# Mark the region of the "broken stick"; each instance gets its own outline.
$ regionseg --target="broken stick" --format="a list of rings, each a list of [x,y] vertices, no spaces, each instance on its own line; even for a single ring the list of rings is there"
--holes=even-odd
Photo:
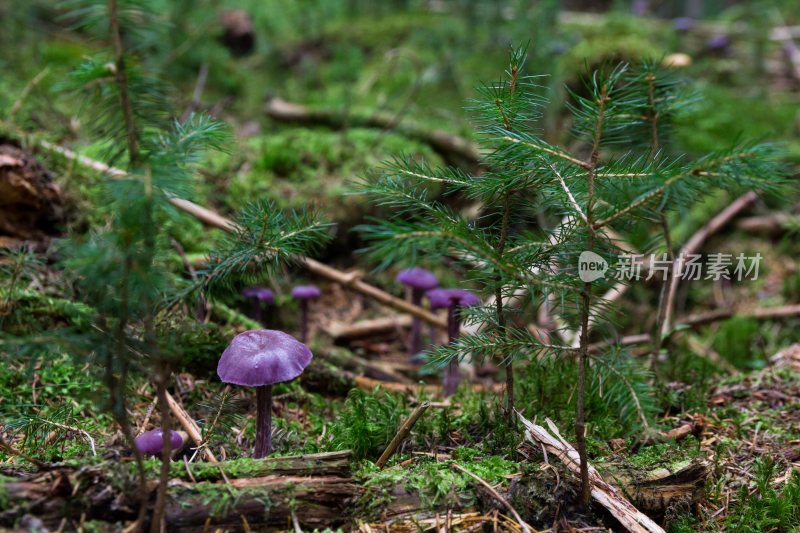
[[[188,414],[175,400],[167,390],[166,396],[170,409],[175,417],[198,448],[202,448],[206,457],[210,462],[217,463],[218,461],[212,452],[208,448],[203,446],[204,444],[199,428],[194,421]]]
[[[396,434],[382,454],[376,463],[379,468],[383,468],[402,442],[408,435],[411,431],[413,427],[419,419],[430,406],[430,402],[425,401],[416,408],[402,425]]]

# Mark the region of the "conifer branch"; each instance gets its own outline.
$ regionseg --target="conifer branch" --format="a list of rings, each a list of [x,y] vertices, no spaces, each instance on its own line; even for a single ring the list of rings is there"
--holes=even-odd
[[[536,151],[559,158],[570,163],[581,167],[587,170],[591,170],[591,164],[576,158],[562,151],[545,146],[528,142],[507,135],[500,138],[502,140],[508,142],[522,145]]]

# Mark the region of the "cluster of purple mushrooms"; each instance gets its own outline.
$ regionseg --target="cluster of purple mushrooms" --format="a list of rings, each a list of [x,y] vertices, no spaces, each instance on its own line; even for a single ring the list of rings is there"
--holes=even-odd
[[[306,345],[308,334],[308,302],[321,296],[321,290],[312,284],[293,287],[292,297],[300,302],[300,340],[284,332],[266,329],[246,331],[236,336],[222,354],[217,367],[218,376],[225,383],[256,388],[256,437],[253,458],[262,458],[272,452],[272,386],[277,383],[291,381],[300,375],[312,359],[312,353]],[[428,299],[431,310],[447,309],[448,313],[448,342],[452,342],[459,337],[461,308],[479,305],[481,299],[467,290],[455,288],[439,288],[438,278],[430,271],[416,267],[400,271],[396,279],[408,288],[414,305],[421,306],[423,296]],[[275,303],[273,291],[264,287],[249,287],[242,292],[243,296],[251,301],[253,319],[262,324],[263,305]],[[165,432],[159,428],[142,433],[135,440],[135,445],[141,454],[161,455]],[[443,378],[444,396],[451,396],[459,385],[459,362],[453,359],[446,369]],[[421,320],[414,316],[409,341],[410,353],[412,357],[422,351]],[[183,439],[178,432],[170,431],[171,450],[179,450],[183,445]]]

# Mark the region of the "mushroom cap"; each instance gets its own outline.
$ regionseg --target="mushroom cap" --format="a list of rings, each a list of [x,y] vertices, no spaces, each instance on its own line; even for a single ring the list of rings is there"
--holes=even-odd
[[[312,354],[308,347],[287,333],[274,330],[248,330],[236,336],[222,354],[217,367],[217,374],[223,382],[237,385],[258,387],[291,380],[300,375],[311,360]]]
[[[265,287],[247,287],[241,293],[244,297],[249,298],[255,298],[261,301],[266,301],[269,303],[274,303],[274,296],[273,291]]]
[[[439,284],[438,279],[433,273],[425,269],[417,267],[402,270],[396,275],[396,280],[401,283],[414,289],[429,290],[438,287]]]
[[[163,428],[157,428],[144,432],[135,438],[134,443],[140,453],[148,455],[157,455],[161,454],[163,447]],[[183,445],[183,440],[181,436],[178,432],[170,430],[170,435],[171,449],[175,450],[179,448]]]
[[[319,298],[321,294],[320,290],[317,286],[313,285],[301,285],[293,288],[291,292],[292,297],[299,300],[314,299]]]
[[[729,37],[724,34],[718,34],[709,38],[706,43],[706,47],[710,50],[715,51],[722,51],[728,48],[731,42]]]
[[[457,305],[461,307],[468,307],[480,305],[481,301],[479,297],[473,293],[465,289],[456,288],[442,289],[434,289],[426,292],[426,296],[429,300],[431,309],[438,309],[449,308]]]

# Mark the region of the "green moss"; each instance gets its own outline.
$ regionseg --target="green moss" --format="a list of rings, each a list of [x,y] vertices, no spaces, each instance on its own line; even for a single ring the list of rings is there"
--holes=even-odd
[[[765,360],[765,354],[760,350],[756,349],[755,342],[758,337],[759,323],[755,319],[743,317],[734,317],[721,323],[719,329],[714,337],[714,348],[716,352],[739,368],[756,368],[763,367]]]
[[[472,477],[452,468],[450,460],[442,462],[426,457],[417,457],[412,465],[389,467],[381,470],[369,462],[362,463],[360,469],[354,476],[362,481],[365,487],[370,489],[363,498],[362,505],[373,511],[379,510],[381,506],[392,499],[391,492],[396,493],[398,488],[417,494],[424,509],[430,509],[443,504],[475,504],[475,497],[470,488],[475,486],[476,482]],[[456,459],[454,462],[491,484],[505,483],[507,475],[518,472],[520,467],[517,463],[498,456],[489,456],[479,457],[476,449],[462,448],[457,455],[472,459]],[[396,464],[406,458],[397,456],[392,462]]]
[[[403,155],[420,158],[435,164],[440,159],[428,146],[394,133],[383,133],[378,130],[355,128],[342,132],[323,129],[289,128],[276,133],[251,139],[246,148],[252,161],[252,170],[236,175],[227,187],[228,203],[232,209],[255,197],[271,198],[282,208],[307,207],[325,202],[325,209],[334,219],[345,218],[350,214],[363,211],[362,202],[356,198],[344,195],[350,190],[348,181],[367,174],[387,160]]]
[[[5,486],[6,483],[13,482],[14,479],[4,475],[0,474],[0,512],[4,511],[8,508],[10,501]]]
[[[60,326],[69,325],[79,330],[87,328],[95,314],[94,309],[87,305],[62,298],[49,296],[35,291],[23,290],[14,290],[13,295],[9,298],[8,290],[0,287],[0,312],[7,313],[3,323],[8,333],[16,333],[29,335],[41,331],[50,331]],[[7,302],[8,308],[4,309]]]
[[[615,13],[603,18],[599,24],[584,25],[579,22],[565,25],[564,29],[566,33],[574,32],[577,43],[570,49],[565,58],[566,71],[573,74],[585,71],[585,65],[597,65],[612,60],[633,61],[661,57],[667,50],[658,42],[664,42],[669,35],[669,31],[653,21],[620,13]]]
[[[785,141],[784,148],[792,161],[800,161],[800,143],[797,139],[796,112],[796,103],[787,95],[778,94],[745,96],[737,88],[707,83],[698,83],[695,87],[700,100],[679,119],[676,129],[676,138],[686,150],[696,153],[710,152],[725,149],[744,138],[767,139],[774,141]],[[746,120],[742,113],[742,109],[747,109]]]
[[[634,469],[643,471],[650,470],[659,467],[663,467],[673,470],[677,470],[686,465],[692,458],[697,457],[699,453],[695,439],[687,439],[679,443],[671,442],[661,443],[643,447],[634,455],[628,457],[625,461],[626,465]]]

